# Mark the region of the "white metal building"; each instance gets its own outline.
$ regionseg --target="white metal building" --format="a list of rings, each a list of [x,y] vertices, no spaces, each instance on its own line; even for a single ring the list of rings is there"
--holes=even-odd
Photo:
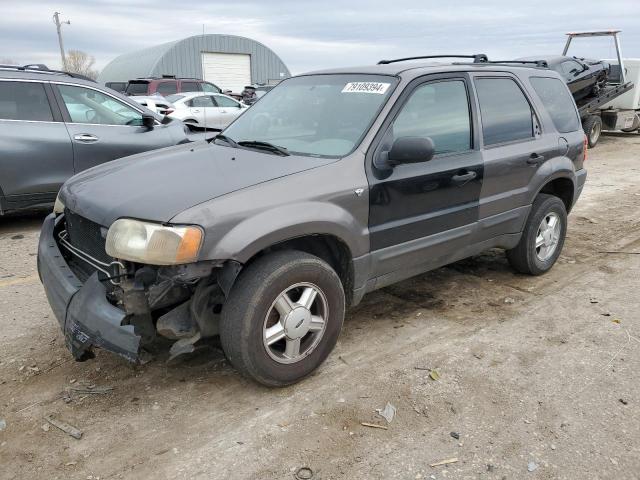
[[[290,72],[278,55],[264,45],[251,39],[237,36],[209,34],[191,37],[124,54],[111,61],[101,72],[98,81],[102,83],[111,82],[123,82],[140,77],[160,77],[164,75],[171,75],[204,79],[213,83],[226,90],[241,91],[245,85],[256,83],[274,84],[289,76]]]

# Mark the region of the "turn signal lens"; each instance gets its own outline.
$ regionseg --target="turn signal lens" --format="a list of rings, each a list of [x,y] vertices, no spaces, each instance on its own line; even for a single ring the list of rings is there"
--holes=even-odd
[[[107,234],[106,247],[107,254],[114,258],[152,265],[172,265],[196,262],[205,235],[199,226],[169,226],[129,219],[119,219],[111,225]]]
[[[583,161],[586,161],[588,157],[588,139],[586,135],[584,137],[583,146],[583,150],[584,154],[583,157]]]

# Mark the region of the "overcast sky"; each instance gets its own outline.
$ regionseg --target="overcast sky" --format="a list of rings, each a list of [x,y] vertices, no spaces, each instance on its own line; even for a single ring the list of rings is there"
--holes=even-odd
[[[541,54],[560,54],[564,43],[566,32],[580,30],[621,29],[624,57],[640,57],[640,0],[486,0],[482,2],[475,0],[385,0],[324,0],[316,2],[309,0],[238,0],[225,2],[201,0],[182,2],[163,0],[0,0],[0,59],[12,59],[21,64],[42,63],[59,68],[60,60],[55,28],[52,17],[54,11],[62,12],[62,20],[71,20],[71,24],[63,27],[65,48],[85,51],[96,57],[96,67],[101,68],[118,55],[142,48],[202,33],[215,33],[241,35],[260,41],[276,52],[295,74],[320,68],[374,63],[381,58],[442,53],[487,53],[491,58],[502,59]],[[584,41],[569,53],[581,56],[612,57],[615,51],[602,43]]]

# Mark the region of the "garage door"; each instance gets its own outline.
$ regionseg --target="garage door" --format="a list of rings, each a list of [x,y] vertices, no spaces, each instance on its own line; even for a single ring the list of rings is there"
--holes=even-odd
[[[224,90],[229,89],[235,92],[241,92],[245,85],[251,85],[250,55],[246,54],[217,53],[203,52],[202,57],[203,75],[205,80],[215,84]]]

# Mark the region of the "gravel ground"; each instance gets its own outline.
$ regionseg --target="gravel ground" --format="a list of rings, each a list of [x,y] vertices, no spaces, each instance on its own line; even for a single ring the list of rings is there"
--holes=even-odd
[[[587,161],[589,176],[584,193],[570,217],[569,231],[563,254],[551,273],[536,278],[515,274],[508,266],[503,251],[493,250],[368,295],[360,306],[349,311],[338,347],[317,373],[297,386],[267,390],[240,377],[225,361],[220,351],[208,348],[171,366],[160,360],[136,367],[107,352],[98,352],[96,359],[80,364],[71,359],[37,278],[35,252],[42,215],[0,218],[0,478],[126,479],[291,479],[301,466],[310,468],[314,479],[346,478],[451,479],[530,479],[640,478],[640,254],[640,136],[605,136]],[[84,431],[79,441],[44,422],[49,414]],[[70,388],[91,385],[114,388],[104,394],[71,394],[68,403],[64,398]],[[374,412],[389,402],[398,409],[390,425]],[[450,458],[457,461],[441,466],[430,465]],[[386,429],[363,426],[362,422],[383,425]]]

